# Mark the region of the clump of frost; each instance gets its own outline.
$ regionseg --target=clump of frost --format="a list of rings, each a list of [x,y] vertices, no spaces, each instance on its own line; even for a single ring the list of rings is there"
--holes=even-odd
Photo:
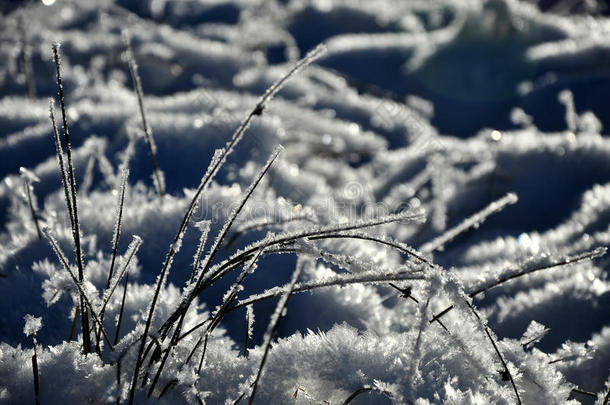
[[[25,323],[24,327],[23,332],[26,336],[35,336],[42,327],[42,317],[35,317],[29,314],[27,314],[24,318]]]

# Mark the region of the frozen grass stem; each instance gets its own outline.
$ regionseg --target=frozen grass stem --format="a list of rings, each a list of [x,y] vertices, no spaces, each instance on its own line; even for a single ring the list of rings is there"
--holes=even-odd
[[[249,405],[253,404],[259,381],[263,374],[264,368],[271,346],[272,341],[277,331],[280,319],[285,315],[286,306],[305,264],[304,260],[297,260],[297,264],[288,289],[282,296],[279,301],[273,314],[272,314],[268,328],[264,338],[263,349],[263,354],[254,380],[250,387],[249,398]]]
[[[153,174],[155,186],[160,196],[163,197],[165,193],[165,184],[164,175],[159,167],[156,154],[157,150],[152,133],[152,130],[148,123],[144,106],[142,85],[140,77],[138,73],[138,68],[131,45],[131,41],[127,33],[123,32],[123,39],[126,50],[126,56],[130,72],[138,100],[138,104],[144,133],[147,146],[153,169]]]
[[[75,174],[74,166],[72,158],[72,150],[64,96],[61,69],[61,58],[59,52],[59,44],[55,43],[52,48],[54,61],[56,68],[56,76],[58,88],[58,94],[61,110],[67,161],[67,172],[70,188],[70,197],[73,218],[72,229],[78,272],[78,279],[81,284],[84,278],[83,271],[84,268],[81,241],[80,227],[78,215],[77,196]],[[89,324],[88,309],[81,303],[81,314],[83,337],[83,347],[85,354],[91,352],[91,342],[89,330]],[[61,150],[59,154],[64,154]]]

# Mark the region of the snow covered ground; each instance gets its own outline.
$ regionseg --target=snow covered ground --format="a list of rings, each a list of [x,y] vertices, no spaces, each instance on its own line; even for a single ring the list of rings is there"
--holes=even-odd
[[[610,19],[594,0],[542,12],[531,2],[512,0],[102,0],[46,0],[0,4],[0,398],[0,403],[125,403],[301,403],[522,404],[607,403],[610,386],[610,260],[605,250],[610,243]],[[76,213],[68,174],[65,194],[49,111],[49,98],[53,99],[60,143],[66,146],[52,46],[58,42],[72,154],[62,154],[64,163],[74,162]],[[166,193],[159,192],[128,62],[136,61],[144,96],[143,103]],[[260,105],[260,97],[310,51],[317,58],[290,77],[277,94]],[[82,266],[78,265],[75,239],[81,240]],[[132,43],[133,60],[126,55],[126,37]],[[80,232],[72,232],[77,215]]]

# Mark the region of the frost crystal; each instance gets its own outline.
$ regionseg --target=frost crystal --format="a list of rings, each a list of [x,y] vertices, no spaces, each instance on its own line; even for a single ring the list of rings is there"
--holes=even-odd
[[[521,344],[526,348],[532,347],[536,343],[540,341],[550,330],[543,325],[533,320],[529,325],[527,329],[520,340]]]
[[[25,325],[23,331],[26,336],[31,336],[31,335],[35,336],[42,326],[42,317],[35,317],[29,314],[24,316]]]

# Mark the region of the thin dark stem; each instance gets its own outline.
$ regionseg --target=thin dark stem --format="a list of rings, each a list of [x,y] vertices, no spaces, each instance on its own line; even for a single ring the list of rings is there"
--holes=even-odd
[[[186,332],[185,332],[179,337],[178,341],[182,340],[183,339],[198,329],[202,327],[207,323],[211,321],[210,319],[206,319],[206,320],[199,323],[190,329]]]
[[[113,250],[110,268],[108,276],[106,288],[110,287],[110,282],[113,275],[114,267],[118,249],[118,245],[121,231],[123,210],[126,185],[129,174],[129,169],[124,168],[122,172],[121,184],[120,187],[118,201],[117,216],[115,224],[115,228],[112,242]]]
[[[585,391],[577,388],[573,388],[570,393],[574,393],[584,395],[592,398],[597,399],[597,394],[592,392]]]
[[[568,361],[573,361],[579,359],[577,358],[581,358],[581,356],[575,355],[571,355],[569,356],[563,357],[553,360],[550,361],[546,364],[554,364],[559,362]]]
[[[278,303],[275,311],[270,321],[265,337],[265,342],[263,354],[258,369],[255,379],[250,388],[249,401],[249,405],[252,405],[256,394],[258,384],[263,372],[273,339],[277,331],[280,320],[284,314],[286,306],[305,264],[298,260],[298,262],[288,289]]]
[[[243,391],[233,403],[233,405],[235,405],[239,403],[243,398],[245,395],[245,394]]]
[[[305,238],[313,240],[317,239],[341,237],[353,237],[357,239],[364,239],[357,233],[342,234],[341,232],[346,232],[406,220],[413,220],[422,218],[422,214],[411,214],[407,215],[404,213],[379,217],[370,220],[338,225],[329,225],[297,232],[286,234],[281,234],[276,238],[268,242],[260,241],[253,244],[246,250],[233,256],[219,266],[208,279],[209,280],[198,289],[198,293],[218,280],[223,277],[235,267],[229,267],[233,263],[242,260],[244,256],[253,254],[263,244],[267,242],[269,246],[286,244]],[[411,250],[402,248],[401,249],[400,244],[373,237],[367,237],[368,240],[374,241],[394,247],[407,253]],[[429,261],[425,261],[432,265]]]
[[[417,304],[419,304],[419,300],[418,300],[412,296],[411,287],[403,288],[398,287],[398,286],[393,283],[389,283],[389,285],[401,293],[401,297],[410,299],[416,303]]]
[[[160,196],[163,197],[165,193],[165,189],[163,175],[159,167],[156,154],[156,146],[152,134],[152,130],[149,125],[147,119],[144,106],[142,85],[138,72],[138,68],[132,49],[129,37],[125,34],[123,38],[125,43],[127,60],[137,97],[145,138],[153,168],[153,174],[155,181],[155,185]]]
[[[170,345],[166,351],[163,357],[151,384],[147,393],[147,398],[150,398],[159,379],[164,366],[166,363],[169,356],[171,352],[172,346]],[[179,335],[179,329],[182,323],[183,322],[180,322],[178,327],[177,328],[177,332]],[[143,385],[144,387],[144,383],[143,381]],[[149,366],[150,369],[150,366],[152,363]],[[147,372],[148,374],[148,369]]]
[[[538,271],[576,263],[597,258],[606,254],[608,248],[602,247],[604,248],[598,248],[591,251],[581,253],[575,256],[568,256],[557,262],[539,266],[529,269],[522,270],[512,274],[505,275],[494,282],[484,286],[470,293],[469,296],[473,297],[508,281],[520,277],[524,275],[533,273]]]
[[[40,389],[39,382],[39,377],[37,357],[37,347],[36,340],[34,337],[34,353],[31,359],[32,363],[33,374],[34,392],[35,403],[36,405],[40,405],[39,393]]]
[[[116,328],[114,340],[114,342],[115,346],[118,342],[119,337],[120,333],[120,329],[123,317],[125,302],[126,297],[127,293],[128,283],[129,273],[127,273],[125,277],[124,289],[118,318]]]
[[[203,339],[203,335],[201,336],[200,336],[198,340],[189,354],[186,359],[185,364],[189,364],[191,359],[199,346],[201,343]]]
[[[369,386],[368,385],[360,388],[353,392],[343,403],[343,405],[347,405],[348,404],[358,396],[363,393],[370,392],[377,392],[385,395],[391,398],[392,398],[392,394],[391,393],[384,390],[381,390],[375,387]]]
[[[504,368],[504,372],[508,377],[513,389],[516,396],[517,404],[520,405],[522,404],[519,394],[512,375],[507,365],[505,360],[489,330],[489,327],[483,323],[479,315],[473,306],[467,301],[465,301],[468,306],[471,310],[483,328],[485,332]]]
[[[37,234],[39,239],[42,239],[42,235],[38,220],[37,214],[33,202],[32,193],[30,180],[24,175],[24,185],[30,211],[32,218],[36,228]]]
[[[490,216],[501,211],[508,205],[515,204],[518,200],[517,195],[513,193],[508,193],[503,197],[491,203],[481,210],[464,220],[456,226],[448,230],[439,236],[422,246],[420,250],[427,253],[430,253],[443,247],[448,242],[455,238],[455,237],[471,228],[478,226]]]
[[[151,367],[153,363],[159,362],[160,358],[163,353],[161,344],[159,340],[155,337],[151,335],[152,345],[153,343],[156,347],[151,356],[149,360],[147,369],[145,371],[142,381],[141,388],[144,388],[148,381],[148,377]],[[166,361],[169,354],[169,350],[164,351],[166,355],[162,361]]]
[[[200,360],[198,367],[197,374],[200,375],[202,367],[206,352],[207,348],[208,341],[209,337],[209,334],[205,334],[204,340],[204,344],[201,355]]]
[[[525,349],[530,345],[536,342],[541,339],[544,335],[544,333],[543,333],[535,336],[535,337],[524,343],[522,343],[522,347]]]
[[[210,228],[210,223],[207,221],[201,230],[200,240],[194,258],[192,266],[192,270],[191,275],[188,282],[193,282],[194,279],[200,264],[201,257],[203,253],[205,245]]]
[[[138,236],[134,234],[133,240],[130,244],[128,249],[123,260],[122,266],[119,270],[118,276],[114,282],[106,290],[100,310],[100,314],[103,314],[107,305],[124,275],[128,274],[128,269],[131,262],[133,258],[136,254],[142,244],[142,239]]]
[[[116,405],[120,405],[121,399],[121,362],[120,358],[117,362],[117,369],[116,378],[117,388],[117,392]]]
[[[337,286],[341,286],[353,284],[372,283],[388,283],[392,281],[413,280],[420,280],[424,278],[423,276],[415,275],[412,273],[403,272],[397,273],[389,273],[357,274],[346,277],[339,276],[332,279],[327,279],[320,281],[312,281],[301,284],[296,284],[292,290],[292,294],[296,293]],[[282,287],[277,287],[264,293],[243,299],[228,310],[230,312],[239,308],[279,296],[285,293],[286,289]]]
[[[83,298],[84,303],[88,306],[89,311],[91,312],[92,318],[97,325],[100,329],[111,350],[114,351],[114,347],[106,333],[99,319],[95,314],[95,311],[84,290],[81,282],[79,282],[76,276],[72,271],[68,262],[64,254],[54,238],[53,238],[48,229],[45,229],[44,232],[52,247],[57,256],[64,267],[69,274],[73,282],[77,288],[80,294]],[[87,333],[89,330],[87,327]]]
[[[21,38],[21,61],[24,74],[25,78],[27,95],[30,100],[34,100],[36,97],[36,91],[33,72],[31,60],[31,52],[27,37],[27,32],[25,26],[25,19],[23,15],[20,15],[18,24]]]
[[[49,108],[50,118],[52,123],[54,139],[59,166],[61,179],[63,185],[65,198],[68,210],[71,227],[74,228],[74,219],[72,202],[70,198],[70,187],[65,164],[63,146],[62,146],[55,117],[54,104],[53,99],[49,99]]]
[[[228,240],[225,244],[225,248],[228,249],[235,243],[235,241],[245,233],[252,230],[259,230],[268,227],[276,225],[280,225],[292,222],[301,221],[307,221],[312,223],[316,223],[312,219],[305,215],[296,217],[278,220],[270,220],[258,223],[248,225],[238,228]]]
[[[119,285],[122,278],[127,274],[129,265],[142,243],[142,239],[138,236],[134,235],[127,252],[122,266],[119,270],[119,275],[113,284],[108,286],[105,291],[101,307],[99,314],[100,321],[103,325],[103,323],[105,312],[106,307],[118,285]],[[96,347],[99,353],[99,343],[100,331],[98,330],[96,337],[98,344]]]
[[[452,305],[446,308],[438,314],[437,315],[433,315],[433,318],[428,322],[431,323],[436,322],[434,321],[440,322],[440,318],[454,308],[454,306]]]
[[[565,257],[558,262],[537,266],[530,269],[523,269],[511,274],[506,275],[492,282],[469,293],[468,296],[472,298],[493,288],[513,279],[539,271],[553,268],[569,264],[572,264],[601,257],[607,253],[607,247],[603,247],[601,248],[597,248],[591,251],[581,253],[574,256]],[[432,318],[429,322],[431,323],[438,320],[455,307],[451,305]]]
[[[377,237],[363,233],[350,232],[346,234],[326,234],[326,235],[307,237],[312,240],[331,238],[345,238],[365,240],[376,242],[393,248],[405,254],[409,255],[426,264],[430,267],[435,267],[434,263],[427,259],[418,251],[402,243],[382,238]]]
[[[248,358],[249,352],[248,345],[249,347],[250,330],[252,326],[251,322],[254,320],[250,319],[250,315],[251,307],[246,307],[246,316],[245,318],[246,324],[244,341],[243,352],[243,357]]]
[[[72,156],[69,129],[67,118],[63,88],[61,70],[61,62],[59,52],[59,44],[54,44],[52,49],[56,68],[59,101],[61,109],[67,160],[68,174],[74,222],[72,231],[73,235],[78,271],[78,279],[81,284],[84,278],[83,271],[84,268],[80,236],[80,228],[78,216],[77,197],[76,184]],[[83,305],[81,305],[81,316],[83,336],[83,346],[85,354],[91,353],[91,342],[89,328],[88,309]]]
[[[168,383],[163,389],[159,396],[158,395],[158,399],[162,398],[168,391],[178,383],[178,381],[177,379],[173,379],[168,382]]]

